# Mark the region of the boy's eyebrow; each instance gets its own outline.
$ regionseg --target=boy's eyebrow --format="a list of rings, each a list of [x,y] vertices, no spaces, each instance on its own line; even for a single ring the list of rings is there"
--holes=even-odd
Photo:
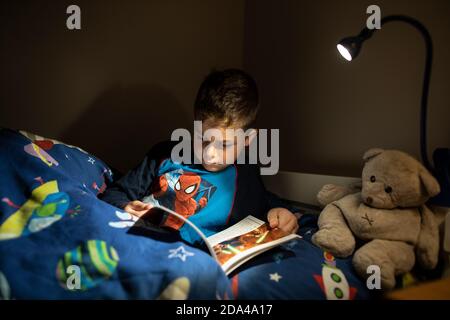
[[[216,142],[229,143],[235,143],[237,140],[236,136],[235,139],[225,139],[219,140]]]
[[[229,138],[225,137],[226,138],[219,141],[221,142],[235,143],[237,142],[239,138],[238,135],[234,134],[233,136]],[[201,137],[202,141],[205,141],[204,136],[204,132],[201,132],[194,130],[194,134],[200,137]],[[208,128],[208,129],[204,131],[206,131],[210,129],[218,129],[216,128]],[[227,135],[225,134],[223,134],[222,137]],[[214,139],[216,138],[215,136]]]

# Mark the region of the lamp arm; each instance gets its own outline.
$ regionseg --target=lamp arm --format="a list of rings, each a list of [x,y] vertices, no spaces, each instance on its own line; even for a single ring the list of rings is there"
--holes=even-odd
[[[431,76],[431,72],[433,53],[433,49],[432,40],[430,34],[424,25],[416,19],[403,15],[389,15],[381,19],[381,26],[388,22],[397,21],[404,22],[416,28],[422,35],[424,39],[426,49],[425,66],[423,78],[423,83],[420,116],[420,148],[422,161],[427,169],[433,172],[433,169],[428,159],[427,138],[426,140],[427,130],[427,108],[429,92],[429,85]],[[362,41],[369,39],[377,29],[368,29],[366,26],[357,37]]]

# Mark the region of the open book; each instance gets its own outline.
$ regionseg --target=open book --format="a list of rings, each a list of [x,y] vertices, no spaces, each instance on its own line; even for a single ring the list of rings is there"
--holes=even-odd
[[[207,237],[190,221],[172,210],[159,205],[157,207],[181,219],[191,226],[201,237],[207,246],[211,254],[217,261],[227,275],[240,266],[257,255],[275,247],[295,239],[301,238],[301,236],[294,234],[285,234],[281,229],[275,228],[272,229],[267,223],[250,215],[234,225],[214,235]]]

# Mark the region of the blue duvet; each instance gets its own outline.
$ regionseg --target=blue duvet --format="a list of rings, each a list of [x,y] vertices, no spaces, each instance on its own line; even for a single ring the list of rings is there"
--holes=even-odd
[[[7,299],[258,299],[368,299],[369,294],[363,283],[354,274],[350,260],[338,260],[309,243],[309,238],[315,230],[315,218],[307,215],[300,220],[302,227],[300,231],[304,238],[261,255],[239,269],[228,278],[214,260],[206,253],[181,242],[155,235],[145,222],[135,220],[129,214],[96,198],[114,178],[111,170],[104,162],[80,149],[34,135],[7,129],[0,129],[0,298]]]

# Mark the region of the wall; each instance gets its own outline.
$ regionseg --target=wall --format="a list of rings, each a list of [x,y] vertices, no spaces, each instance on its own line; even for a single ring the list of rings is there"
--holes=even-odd
[[[336,1],[248,0],[246,5],[245,28],[244,67],[254,75],[260,88],[262,101],[259,125],[263,127],[280,128],[280,167],[284,170],[326,174],[359,176],[362,163],[361,156],[366,149],[375,146],[401,149],[419,157],[419,112],[424,62],[424,45],[420,34],[410,26],[400,23],[388,24],[365,43],[359,57],[351,63],[345,62],[336,50],[336,42],[345,36],[355,35],[365,26],[367,5],[379,4],[383,15],[398,13],[414,16],[428,27],[433,37],[435,52],[429,100],[429,152],[440,146],[450,147],[450,93],[448,82],[450,71],[450,0],[415,1],[397,0],[362,1],[354,0]]]
[[[356,34],[366,22],[366,6],[375,2],[361,0],[326,1],[268,0],[199,0],[137,1],[102,0],[52,1],[48,0],[24,1],[5,0],[0,2],[0,126],[20,128],[78,145],[106,160],[115,167],[125,170],[137,163],[152,144],[168,137],[173,128],[192,126],[191,109],[198,85],[211,68],[243,67],[254,75],[259,85],[262,99],[259,126],[281,129],[281,169],[313,173],[359,176],[362,152],[373,146],[401,149],[419,156],[419,109],[424,53],[422,38],[413,28],[400,23],[388,25],[365,44],[359,58],[350,64],[342,60],[335,49],[336,42],[344,36]],[[382,14],[402,13],[417,17],[429,28],[436,46],[429,102],[429,152],[437,146],[450,146],[450,93],[448,86],[450,47],[450,0],[381,0],[374,3],[381,6]],[[66,30],[66,7],[74,2],[82,8],[82,31]]]
[[[0,126],[25,129],[38,134],[59,139],[82,147],[100,157],[119,169],[126,170],[141,160],[149,147],[158,141],[169,138],[173,128],[192,126],[192,107],[197,88],[203,77],[213,68],[242,67],[243,55],[244,2],[239,0],[141,1],[51,1],[47,0],[31,1],[19,1],[7,0],[0,3],[0,30],[1,34],[0,67],[1,72],[0,93]],[[82,30],[69,32],[66,27],[66,7],[74,3],[81,7]]]

